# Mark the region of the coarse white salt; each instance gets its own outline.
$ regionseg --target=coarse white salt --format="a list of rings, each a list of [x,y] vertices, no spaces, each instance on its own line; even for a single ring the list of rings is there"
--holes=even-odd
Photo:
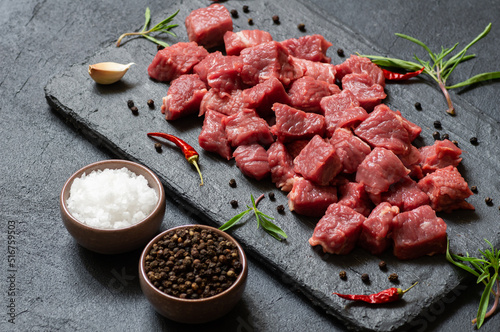
[[[72,216],[82,223],[94,228],[107,229],[118,229],[131,226],[142,220],[150,214],[158,202],[158,197],[155,190],[149,186],[147,180],[141,175],[137,175],[125,167],[118,169],[108,169],[93,171],[89,175],[84,174],[73,181],[70,190],[70,195],[66,202],[68,209]]]

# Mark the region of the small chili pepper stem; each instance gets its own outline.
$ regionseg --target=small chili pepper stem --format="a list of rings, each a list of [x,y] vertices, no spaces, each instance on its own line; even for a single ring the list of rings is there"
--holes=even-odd
[[[188,161],[190,164],[194,165],[200,177],[201,182],[200,185],[201,187],[204,184],[202,174],[197,161],[198,160],[198,156],[197,155],[189,158]]]
[[[418,281],[416,282],[408,288],[406,290],[398,289],[398,292],[401,297],[404,293],[406,293],[407,292],[416,285],[418,284]]]

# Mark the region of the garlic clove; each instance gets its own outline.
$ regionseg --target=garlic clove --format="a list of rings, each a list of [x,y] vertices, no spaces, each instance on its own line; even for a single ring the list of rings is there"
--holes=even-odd
[[[127,65],[111,62],[103,62],[92,65],[89,65],[88,72],[92,79],[96,82],[100,84],[106,85],[114,83],[120,80],[134,63],[125,64]]]

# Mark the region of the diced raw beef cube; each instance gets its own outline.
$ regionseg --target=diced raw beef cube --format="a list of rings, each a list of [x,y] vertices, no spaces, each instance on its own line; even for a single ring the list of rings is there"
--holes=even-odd
[[[246,87],[243,83],[240,76],[243,65],[242,59],[237,56],[223,56],[210,68],[207,74],[207,82],[210,87],[222,92],[227,92],[229,93],[235,90],[243,89]]]
[[[319,185],[328,185],[336,175],[340,173],[342,169],[342,163],[337,155],[333,146],[327,142],[321,137],[321,136],[315,135],[294,160],[294,171],[309,180]]]
[[[324,252],[335,254],[347,254],[353,250],[361,232],[361,227],[366,218],[361,214],[346,206],[337,203],[333,203],[328,208],[324,216],[320,219],[315,228],[312,237],[308,240],[311,246],[321,245]]]
[[[419,149],[412,145],[411,144],[409,152],[403,155],[398,155],[398,156],[405,166],[405,167],[409,168],[409,166],[415,165],[419,163],[421,159],[421,155]]]
[[[228,160],[232,158],[232,151],[227,139],[227,137],[223,123],[223,119],[227,116],[216,111],[211,110],[213,111],[209,111],[205,114],[203,126],[200,134],[198,138],[199,144],[204,150],[217,153],[222,157]]]
[[[207,112],[211,110],[217,111],[225,115],[232,115],[239,112],[243,108],[242,99],[242,90],[234,90],[231,94],[225,93],[221,93],[215,89],[210,89],[205,95],[201,103],[199,116],[201,116]]]
[[[446,252],[447,238],[446,231],[447,227],[443,219],[437,217],[435,211],[428,205],[423,205],[411,211],[400,213],[394,218],[392,234],[392,238],[394,242],[394,255],[400,259],[412,259],[427,255],[431,255]]]
[[[429,197],[431,207],[436,211],[450,212],[456,209],[467,209],[474,210],[474,206],[464,200],[473,194],[468,185],[457,169],[457,168],[451,165],[444,168],[439,169],[427,175],[418,182],[418,186],[422,191],[426,192]]]
[[[366,191],[371,194],[377,195],[387,191],[392,184],[398,181],[409,172],[397,156],[390,150],[384,148],[376,147],[372,151],[359,166],[356,175],[356,182],[364,184]]]
[[[438,140],[433,145],[429,146],[425,146],[419,149],[421,158],[420,159],[420,163],[424,174],[432,172],[440,168],[443,168],[451,165],[456,167],[460,163],[462,159],[460,156],[463,151],[453,143],[447,139],[442,141]]]
[[[202,99],[207,92],[207,88],[204,82],[195,74],[186,75],[188,74],[179,77],[171,82],[171,84],[167,92],[167,96],[163,98],[163,105],[161,106],[161,110],[167,120],[173,120],[192,114],[198,113]]]
[[[254,110],[250,109],[243,109],[235,114],[229,116],[223,119],[223,123],[225,126],[229,142],[232,147],[236,147],[242,145],[249,145],[255,143],[259,143],[266,146],[271,144],[274,140],[269,127],[266,121],[258,116]]]
[[[252,86],[271,78],[272,77],[278,78],[284,85],[288,85],[291,81],[300,77],[303,75],[299,67],[294,67],[288,52],[281,44],[275,41],[265,43],[243,49],[240,54],[243,60],[243,67],[241,75],[244,83]]]
[[[330,63],[331,59],[325,55],[328,49],[332,44],[319,34],[309,35],[301,37],[297,39],[293,38],[282,41],[281,44],[288,50],[291,55],[295,57],[312,61]]]
[[[270,172],[270,168],[268,160],[268,156],[266,151],[261,145],[257,144],[252,144],[248,145],[242,145],[238,146],[233,153],[236,163],[238,167],[244,175],[260,180],[268,176]]]
[[[339,128],[335,132],[329,141],[334,147],[343,165],[343,172],[346,173],[351,174],[356,172],[359,165],[371,151],[370,146],[354,135],[349,129]]]
[[[273,39],[270,33],[266,31],[260,30],[242,30],[238,32],[228,31],[224,34],[224,41],[226,53],[228,55],[239,55],[241,51],[246,48],[254,46],[267,42],[272,41]]]
[[[410,136],[403,123],[402,118],[384,104],[376,106],[372,113],[354,130],[355,134],[367,142],[374,147],[383,147],[392,151],[396,154],[404,155],[410,152],[411,146]]]
[[[293,211],[300,215],[303,215],[315,217],[319,217],[323,216],[329,205],[333,203],[337,202],[336,187],[328,186],[319,186],[301,177],[295,177],[293,180],[293,187],[288,195],[288,203],[290,211]]]
[[[367,73],[372,79],[372,83],[382,85],[380,86],[385,87],[385,78],[382,69],[373,63],[368,58],[352,55],[343,63],[336,66],[337,78],[341,80],[345,75],[353,73]]]
[[[364,185],[356,182],[348,182],[339,186],[340,192],[340,198],[338,203],[349,207],[367,217],[370,213],[372,206],[371,202],[365,190]]]
[[[401,120],[403,125],[407,131],[409,135],[410,141],[412,141],[417,138],[420,134],[422,130],[421,127],[411,122],[402,116],[400,111],[396,110],[398,111],[395,111],[396,115],[399,116],[400,120]]]
[[[193,42],[180,42],[163,49],[157,52],[152,62],[148,67],[148,73],[150,77],[159,81],[168,82],[184,74],[188,74],[192,71],[193,67],[208,55],[206,49]]]
[[[246,108],[256,109],[260,116],[267,117],[274,114],[272,107],[275,102],[287,104],[289,100],[288,96],[282,83],[278,79],[273,77],[248,89],[243,90],[242,95],[242,102]]]
[[[402,211],[409,211],[414,209],[422,205],[429,205],[429,197],[418,187],[417,183],[407,176],[390,186],[389,190],[381,195],[381,200],[389,203],[398,207]]]
[[[233,23],[229,12],[222,4],[213,4],[205,8],[200,8],[192,11],[185,19],[185,24],[189,40],[197,43],[208,49],[224,44],[223,36],[226,32],[233,30]]]
[[[282,143],[277,141],[272,144],[267,151],[268,155],[268,160],[271,172],[272,182],[276,184],[277,188],[287,192],[291,190],[293,185],[293,180],[295,173],[293,170],[293,160],[286,148]]]
[[[336,72],[335,65],[328,63],[318,62],[297,58],[292,56],[293,64],[296,66],[300,67],[300,69],[303,73],[304,76],[308,76],[313,78],[317,80],[326,82],[330,84],[336,84]]]
[[[340,93],[340,88],[336,85],[317,80],[309,76],[305,76],[293,81],[288,92],[290,99],[290,105],[292,106],[308,112],[313,112],[320,113],[321,111],[320,103],[323,97],[325,97]]]
[[[353,93],[353,94],[359,102],[361,107],[362,107],[369,112],[373,110],[374,107],[381,103],[381,101],[387,97],[384,91],[384,87],[378,84],[373,84],[372,79],[367,73],[354,73],[346,75],[342,79],[342,86],[343,90],[347,90]]]
[[[325,121],[323,115],[312,113],[308,113],[280,103],[274,103],[273,108],[276,118],[276,123],[272,128],[272,132],[276,135],[278,140],[282,142],[289,142],[295,140],[299,140],[310,139],[316,135],[323,136],[325,129]]]
[[[216,51],[214,52],[209,54],[193,67],[193,73],[197,74],[200,78],[202,80],[206,83],[208,83],[207,77],[208,73],[224,56],[220,51]]]
[[[399,212],[399,208],[396,206],[391,206],[388,202],[384,202],[375,207],[374,209],[363,223],[361,233],[358,242],[359,245],[369,251],[373,254],[376,255],[380,254],[386,250],[390,243],[389,235],[392,229],[393,220]]]
[[[295,159],[300,153],[303,149],[309,142],[309,140],[297,140],[286,144],[287,149],[289,153],[292,157],[292,159]]]
[[[348,127],[354,127],[367,118],[369,114],[363,108],[359,106],[359,102],[351,92],[347,90],[343,90],[341,93],[332,95],[324,98],[320,101],[320,106],[325,117],[327,128],[327,136],[331,137],[337,128]]]

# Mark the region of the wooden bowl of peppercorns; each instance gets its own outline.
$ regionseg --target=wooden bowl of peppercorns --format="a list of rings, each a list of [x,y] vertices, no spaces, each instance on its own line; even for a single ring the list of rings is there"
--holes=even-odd
[[[204,323],[220,318],[229,312],[241,298],[246,284],[248,269],[247,259],[242,247],[236,240],[226,233],[216,228],[204,225],[186,225],[173,228],[163,232],[150,241],[142,253],[139,264],[139,275],[141,288],[146,297],[158,313],[174,321],[193,324]]]

